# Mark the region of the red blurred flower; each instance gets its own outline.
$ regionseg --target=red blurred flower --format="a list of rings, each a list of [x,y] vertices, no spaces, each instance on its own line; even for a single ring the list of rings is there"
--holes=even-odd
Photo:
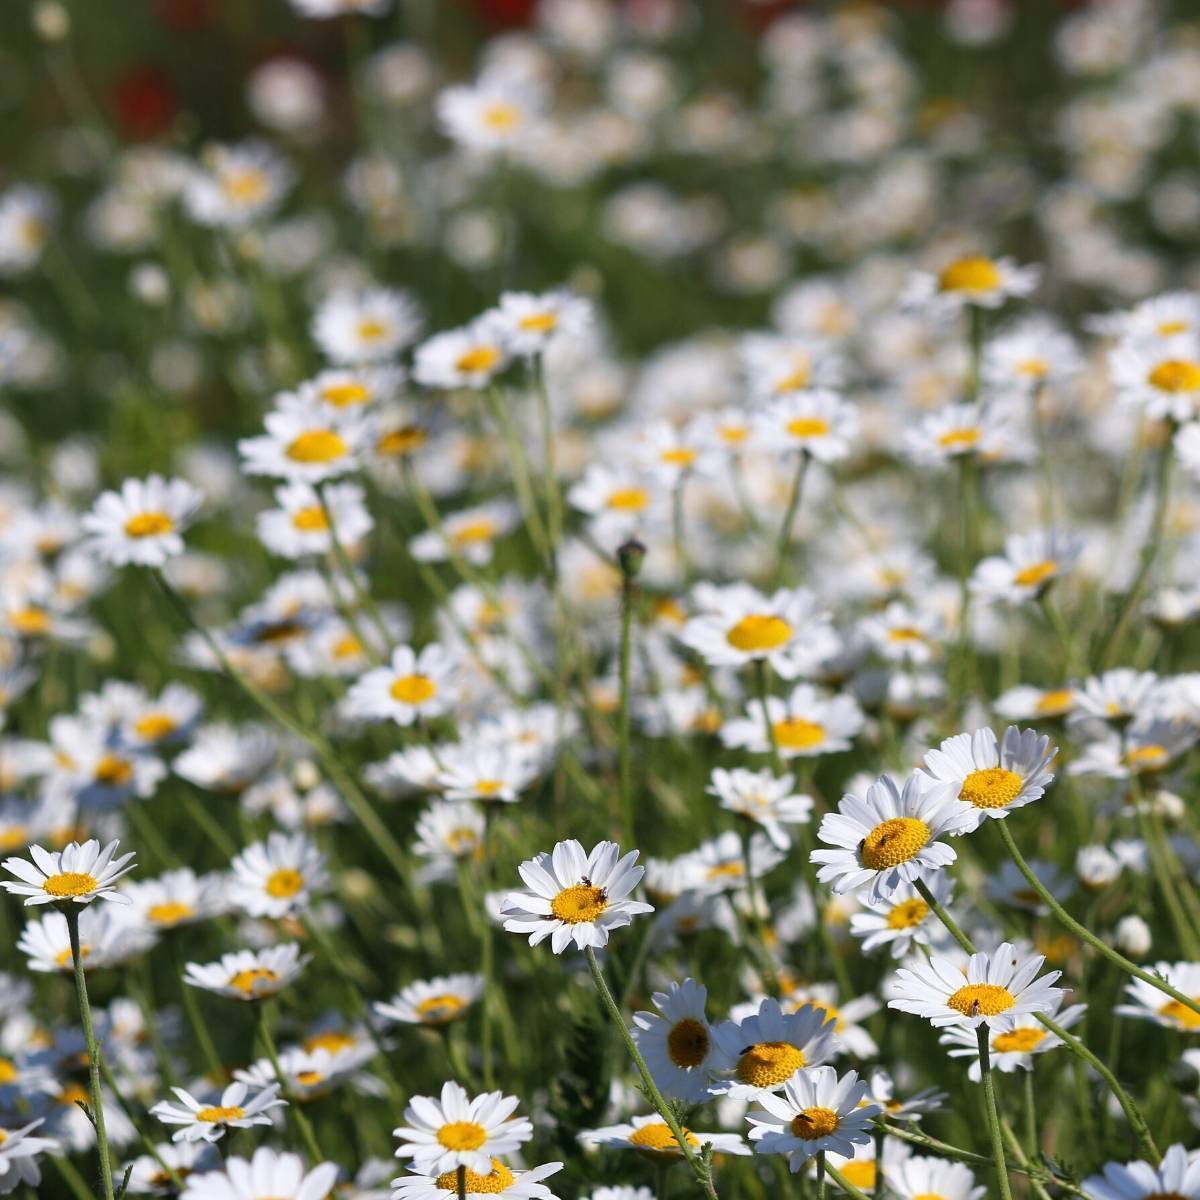
[[[156,8],[159,18],[164,25],[176,31],[185,32],[195,31],[212,26],[217,23],[220,13],[220,0],[157,0]]]
[[[475,8],[488,23],[495,26],[518,26],[528,24],[532,17],[536,4],[536,0],[473,0]]]
[[[130,137],[137,140],[149,139],[161,134],[170,126],[177,109],[175,94],[168,77],[158,68],[151,66],[138,66],[129,70],[118,80],[113,93],[113,101],[118,121],[123,131]]]

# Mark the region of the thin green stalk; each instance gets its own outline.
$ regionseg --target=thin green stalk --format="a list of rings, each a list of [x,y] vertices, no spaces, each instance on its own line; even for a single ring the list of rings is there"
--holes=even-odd
[[[809,462],[811,457],[807,451],[801,451],[793,478],[788,501],[783,520],[777,537],[775,563],[771,583],[772,588],[778,588],[782,581],[794,524],[800,503]]]
[[[211,1076],[214,1081],[220,1081],[224,1076],[224,1069],[221,1059],[199,1009],[195,988],[186,982],[182,948],[177,931],[172,931],[167,935],[172,945],[176,978],[179,980],[184,1011],[194,1035],[200,1046]]]
[[[483,1083],[486,1091],[494,1088],[494,1033],[495,941],[493,923],[486,911],[485,906],[481,903],[481,964],[483,979],[483,993],[481,999],[481,1050]],[[490,877],[491,833],[493,806],[485,803],[481,869],[481,891],[486,895]]]
[[[589,946],[585,948],[585,957],[594,983],[610,1018],[614,1022],[639,1073],[647,1096],[670,1130],[685,1159],[710,1200],[717,1200],[717,1193],[710,1169],[703,1155],[696,1154],[671,1106],[664,1098],[629,1031],[596,958],[594,948]]]
[[[94,1030],[80,945],[79,924],[80,906],[71,903],[63,906],[68,928],[80,1017],[88,1054],[89,1095],[92,1109],[91,1115],[97,1142],[101,1191],[105,1200],[113,1200],[114,1194],[110,1151],[106,1132],[103,1102],[100,1088],[101,1066],[101,1049]]]
[[[312,1164],[323,1162],[324,1158],[315,1137],[311,1124],[290,1089],[280,1062],[268,1019],[268,1000],[254,1001],[257,1031],[280,1088],[283,1098],[288,1101],[290,1112],[294,1117],[309,1155]]]
[[[990,1062],[990,1030],[986,1023],[981,1023],[976,1028],[978,1052],[993,1158],[1001,1200],[1011,1200],[1011,1192],[1005,1156],[1003,1139]]]
[[[65,1154],[51,1155],[51,1160],[66,1184],[77,1200],[95,1200],[94,1195],[72,1162]]]
[[[1081,676],[1086,673],[1086,665],[1081,658],[1073,636],[1060,610],[1051,602],[1048,589],[1043,591],[1038,598],[1039,605],[1048,622],[1055,633],[1063,650],[1066,672],[1070,676]]]
[[[765,659],[754,659],[753,664],[755,692],[761,709],[773,772],[778,776],[785,772],[778,746],[773,722],[770,717],[768,701],[767,664]]]
[[[545,528],[534,496],[528,460],[499,390],[494,384],[485,389],[488,404],[506,445],[514,486],[526,529],[540,559],[548,563],[552,555]]]
[[[817,1152],[816,1159],[816,1184],[817,1200],[825,1200],[826,1194],[826,1161],[825,1150]],[[877,1171],[876,1176],[876,1196],[878,1193],[878,1185],[881,1172]]]
[[[169,1178],[177,1191],[182,1191],[184,1185],[180,1176],[161,1156],[154,1141],[144,1132],[132,1107],[123,1095],[113,1074],[106,1060],[101,1059],[101,1070],[104,1080],[132,1127],[136,1130],[144,1148]]]
[[[632,633],[637,594],[636,577],[644,551],[627,543],[620,553],[622,580],[621,603],[621,627],[619,661],[618,764],[618,771],[624,841],[631,847],[636,844],[631,766],[630,730]]]
[[[1040,1142],[1038,1128],[1035,1091],[1034,1082],[1036,1061],[1036,1057],[1031,1060],[1031,1068],[1024,1072],[1024,1108],[1026,1140],[1028,1144],[1028,1152],[1036,1157],[1040,1152]]]

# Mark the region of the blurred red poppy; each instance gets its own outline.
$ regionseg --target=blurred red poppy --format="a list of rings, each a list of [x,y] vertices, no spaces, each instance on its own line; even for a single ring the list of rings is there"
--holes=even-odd
[[[136,140],[152,138],[164,132],[170,125],[177,110],[176,97],[169,78],[158,68],[151,66],[138,66],[129,70],[118,80],[113,93],[113,102],[118,121],[125,134]]]

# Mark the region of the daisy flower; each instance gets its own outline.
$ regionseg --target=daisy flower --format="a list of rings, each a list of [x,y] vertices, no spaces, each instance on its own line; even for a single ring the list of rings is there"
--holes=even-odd
[[[395,400],[407,376],[402,366],[366,364],[357,366],[336,367],[322,371],[298,388],[301,393],[336,408],[356,407],[363,408]]]
[[[852,740],[863,728],[864,716],[856,700],[849,695],[825,696],[810,684],[800,684],[793,689],[786,700],[770,695],[766,702],[766,719],[770,724],[774,742],[782,758],[809,757],[849,750]],[[763,707],[756,699],[747,704],[743,716],[729,720],[720,729],[721,742],[728,748],[743,748],[756,753],[768,753],[771,747],[764,720]]]
[[[1167,770],[1196,744],[1198,730],[1189,723],[1150,718],[1136,720],[1121,733],[1110,732],[1083,747],[1067,767],[1067,774],[1123,780],[1143,776],[1154,776]]]
[[[413,379],[425,387],[443,389],[460,388],[483,389],[507,366],[509,355],[501,325],[495,316],[484,315],[465,327],[437,334],[416,348],[413,369]]]
[[[705,1012],[707,989],[689,978],[680,983],[672,981],[666,992],[654,992],[652,1000],[658,1012],[640,1011],[633,1015],[633,1038],[644,1058],[657,1085],[666,1097],[695,1105],[704,1101],[710,1096],[708,1072],[716,1054],[712,1031]]]
[[[393,651],[389,665],[369,671],[352,686],[343,704],[347,715],[358,720],[379,721],[390,719],[403,726],[411,725],[415,720],[436,717],[449,710],[456,701],[455,679],[458,671],[458,662],[452,654],[439,644],[431,643],[417,652],[410,646],[399,646]]]
[[[409,1123],[392,1131],[401,1142],[395,1157],[412,1159],[412,1169],[427,1175],[454,1172],[461,1166],[484,1175],[490,1173],[494,1156],[513,1153],[533,1136],[532,1124],[525,1118],[510,1118],[519,1103],[517,1098],[495,1091],[471,1098],[460,1084],[449,1081],[443,1085],[440,1097],[413,1096],[403,1117]]]
[[[1056,581],[1069,572],[1084,552],[1084,539],[1051,529],[1022,535],[1016,534],[1006,537],[1004,554],[986,557],[977,564],[970,579],[971,590],[985,600],[1016,604],[1036,600]]]
[[[206,964],[186,963],[184,983],[233,999],[250,1001],[272,997],[296,980],[312,956],[301,955],[299,946],[293,942],[258,950],[243,950],[224,954],[217,962]]]
[[[86,971],[118,965],[142,953],[154,943],[154,934],[134,921],[125,906],[98,908],[87,907],[79,915],[80,956]],[[53,912],[38,920],[29,921],[22,930],[16,946],[27,957],[29,969],[41,973],[72,973],[73,959],[67,919],[61,912]]]
[[[172,1135],[174,1141],[198,1141],[217,1142],[229,1128],[248,1128],[254,1126],[270,1126],[272,1122],[271,1111],[286,1106],[286,1102],[278,1096],[279,1084],[272,1084],[250,1095],[248,1086],[242,1082],[235,1082],[226,1087],[216,1104],[204,1104],[183,1088],[171,1088],[178,1102],[160,1101],[150,1109],[150,1113],[164,1123],[181,1127]]]
[[[1068,716],[1078,710],[1079,690],[1072,685],[1044,688],[1027,685],[1018,685],[1000,694],[995,701],[993,707],[998,715],[1012,721],[1047,720]]]
[[[83,516],[81,526],[88,537],[87,546],[102,561],[118,566],[129,564],[158,567],[185,550],[182,535],[204,499],[200,492],[184,480],[164,478],[155,474],[143,480],[127,479],[118,491],[106,491],[99,496],[90,512]]]
[[[888,1188],[900,1200],[981,1200],[987,1193],[986,1186],[975,1184],[975,1175],[965,1164],[940,1158],[913,1155],[892,1166],[887,1175]]]
[[[539,89],[507,72],[489,71],[473,84],[448,86],[438,94],[436,101],[437,119],[447,136],[472,151],[490,154],[507,152],[527,142],[538,121],[544,102]]]
[[[1159,676],[1154,671],[1140,671],[1129,668],[1117,668],[1086,678],[1076,693],[1075,706],[1081,716],[1086,715],[1108,722],[1123,723],[1143,712],[1159,682]]]
[[[864,897],[865,909],[850,916],[850,929],[853,936],[862,939],[862,952],[868,954],[885,946],[889,947],[893,958],[905,958],[915,943],[924,947],[943,939],[945,931],[936,915],[911,883],[900,886],[888,899],[871,900]],[[938,872],[925,882],[940,905],[947,908],[953,901],[954,883],[946,873]]]
[[[463,973],[418,981],[403,988],[388,1002],[375,1002],[373,1012],[382,1020],[439,1027],[463,1018],[483,993],[483,975]]]
[[[1115,1011],[1119,1015],[1153,1022],[1165,1028],[1187,1033],[1194,1033],[1200,1030],[1200,1016],[1176,1000],[1165,997],[1162,992],[1142,980],[1133,979],[1126,986],[1126,996],[1132,1002],[1117,1007]],[[1153,972],[1178,991],[1200,1003],[1200,963],[1185,962],[1157,962]]]
[[[1082,365],[1082,359],[1074,339],[1053,320],[1041,315],[1034,315],[1013,325],[995,337],[988,339],[983,348],[981,371],[984,382],[994,388],[1011,389],[1020,393],[1030,393],[1041,387],[1060,383],[1077,373]]]
[[[973,255],[952,260],[935,273],[922,271],[912,273],[900,302],[907,307],[930,309],[935,315],[952,315],[970,306],[989,309],[1000,308],[1008,299],[1028,296],[1037,285],[1041,272],[1038,266],[1018,266],[1011,258],[1003,257],[994,259],[980,255]]]
[[[856,1145],[871,1143],[873,1118],[882,1110],[865,1100],[868,1084],[851,1071],[840,1078],[833,1067],[821,1066],[800,1072],[786,1082],[781,1095],[763,1093],[756,1097],[759,1108],[746,1115],[751,1127],[748,1135],[757,1154],[784,1154],[788,1156],[789,1169],[794,1173],[816,1154],[828,1151],[852,1155]]]
[[[737,831],[726,830],[715,838],[707,840],[683,858],[683,862],[691,877],[691,883],[696,889],[712,892],[722,892],[747,887],[746,855],[741,837]],[[750,837],[748,851],[751,878],[760,878],[776,867],[784,858],[783,852],[764,835],[756,832]]]
[[[1041,798],[1055,777],[1049,769],[1058,752],[1048,736],[1009,725],[1001,742],[990,728],[959,734],[943,741],[938,749],[927,751],[921,772],[931,780],[952,786],[966,816],[972,819],[967,831],[977,829],[987,818],[1002,819],[1011,811]]]
[[[834,1053],[847,1053],[862,1059],[876,1057],[879,1048],[863,1024],[867,1018],[879,1011],[880,1001],[873,995],[863,995],[839,1003],[839,989],[835,983],[799,984],[789,989],[780,1004],[786,1013],[810,1007],[822,1013],[827,1024],[834,1032]]]
[[[414,852],[430,861],[430,866],[422,873],[426,881],[454,877],[458,860],[481,858],[486,821],[483,812],[474,806],[457,801],[433,802],[419,817],[415,829]]]
[[[934,955],[927,963],[915,959],[909,968],[899,968],[890,990],[889,1007],[926,1018],[936,1029],[965,1023],[974,1029],[985,1023],[991,1030],[1003,1032],[1012,1029],[1022,1017],[1055,1011],[1064,996],[1063,990],[1052,986],[1062,973],[1056,970],[1037,977],[1046,959],[1041,955],[1021,955],[1010,943],[1002,943],[992,953],[978,952],[968,957],[965,972],[960,960]]]
[[[593,322],[592,305],[566,288],[543,293],[501,292],[498,308],[495,312],[496,321],[509,352],[515,355],[532,356],[542,352],[558,336],[577,337],[586,332]]]
[[[226,879],[217,873],[198,876],[189,867],[165,871],[158,879],[126,883],[124,891],[132,906],[133,912],[152,928],[162,930],[193,924],[224,913],[227,909],[225,895]]]
[[[768,401],[818,388],[828,395],[827,389],[840,383],[842,372],[838,355],[831,350],[829,342],[819,339],[756,333],[741,338],[739,353],[751,393],[758,399]]]
[[[709,665],[738,667],[761,660],[785,679],[794,678],[808,663],[836,650],[838,645],[829,614],[820,607],[814,594],[806,588],[780,589],[769,597],[744,582],[722,586],[704,583],[696,586],[693,597],[700,613],[686,622],[681,637],[683,644],[696,651]]]
[[[467,1195],[484,1195],[510,1200],[559,1200],[542,1181],[563,1168],[562,1162],[552,1162],[527,1170],[511,1170],[498,1159],[494,1157],[488,1171],[482,1174],[466,1169],[464,1187]],[[449,1200],[457,1194],[457,1171],[447,1171],[437,1175],[415,1174],[392,1180],[392,1200]]]
[[[1005,418],[1000,414],[999,406],[993,405],[986,411],[976,404],[955,404],[921,416],[915,426],[904,429],[903,442],[906,453],[918,465],[935,467],[966,456],[976,456],[989,460],[1003,455],[1008,439]]]
[[[312,335],[323,353],[334,362],[353,364],[374,363],[393,358],[415,341],[423,324],[416,304],[406,291],[388,288],[371,288],[363,291],[337,290],[324,299],[315,312],[312,323]],[[322,394],[319,399],[329,402]]]
[[[944,632],[942,621],[936,613],[922,613],[900,600],[892,600],[882,612],[863,618],[858,625],[860,631],[886,661],[918,666],[926,665],[932,660],[939,640]]]
[[[254,842],[232,860],[229,887],[229,904],[252,916],[278,919],[307,907],[312,901],[313,893],[329,886],[326,858],[304,834],[289,835],[274,830],[264,842]]]
[[[520,876],[531,891],[506,894],[501,907],[504,929],[527,936],[532,947],[549,937],[556,955],[572,944],[581,949],[606,946],[611,931],[630,924],[634,916],[654,911],[654,906],[628,898],[641,879],[645,869],[634,865],[639,853],[635,850],[621,857],[617,844],[603,840],[587,855],[578,840],[559,842],[551,853],[542,853],[518,866]]]
[[[135,748],[158,747],[185,740],[190,734],[203,711],[203,701],[197,693],[184,685],[173,683],[167,685],[157,697],[138,696],[120,716],[118,724],[118,736],[121,741]]]
[[[440,528],[424,530],[409,541],[409,551],[418,562],[439,562],[460,557],[477,567],[488,565],[493,557],[495,541],[511,532],[519,523],[519,508],[510,502],[499,500],[442,516]]]
[[[821,462],[830,463],[846,458],[859,432],[860,424],[858,410],[834,392],[822,390],[784,396],[772,402],[754,420],[754,438],[757,445],[778,453],[802,452]]]
[[[957,858],[955,851],[939,839],[946,836],[957,836],[975,827],[975,817],[955,800],[955,785],[931,780],[914,771],[899,789],[891,777],[885,774],[867,788],[864,797],[845,794],[836,812],[825,814],[817,838],[834,849],[812,851],[810,861],[820,865],[818,880],[830,884],[835,894],[867,888],[865,898],[869,903],[890,900],[901,886],[946,867]]]
[[[1182,423],[1200,416],[1200,337],[1192,333],[1152,343],[1125,340],[1110,352],[1109,364],[1113,387],[1122,402],[1141,409],[1152,420],[1171,420]]]
[[[1033,1057],[1063,1045],[1062,1040],[1033,1017],[1023,1017],[1015,1020],[1011,1028],[1001,1031],[989,1028],[990,1063],[992,1068],[1009,1073],[1018,1070],[1033,1070]],[[977,1034],[973,1028],[954,1024],[939,1035],[939,1043],[947,1047],[948,1056],[969,1058],[968,1071],[971,1082],[981,1082]],[[1046,1014],[1066,1030],[1077,1024],[1086,1011],[1086,1005],[1074,1005],[1059,1011],[1057,1005]]]
[[[760,826],[774,847],[780,850],[789,849],[791,838],[782,826],[807,823],[811,818],[813,803],[811,795],[793,793],[794,777],[791,773],[776,777],[770,769],[755,771],[744,768],[714,768],[707,793],[719,798],[722,807]]]
[[[334,409],[327,405],[295,395],[281,397],[276,409],[264,417],[265,434],[238,441],[238,451],[242,458],[242,468],[247,474],[272,476],[295,482],[314,484],[354,471],[358,466],[357,455],[366,437],[366,427],[355,409]]]
[[[638,431],[630,450],[633,463],[672,491],[693,475],[711,475],[717,459],[710,449],[693,434],[691,426],[680,428],[667,419],[650,423]]]
[[[183,199],[190,216],[200,224],[215,227],[233,227],[245,225],[268,215],[278,207],[292,183],[293,173],[289,165],[274,149],[262,142],[251,141],[235,145],[213,145],[207,148],[198,167],[190,173],[184,188]]]
[[[171,767],[175,774],[202,789],[236,795],[264,775],[275,762],[279,751],[278,743],[273,732],[264,726],[247,726],[240,729],[226,723],[213,723],[201,727],[191,745],[174,760]]]
[[[55,1139],[30,1135],[32,1131],[43,1125],[45,1118],[41,1118],[17,1128],[0,1128],[0,1194],[14,1192],[22,1183],[31,1189],[36,1189],[42,1180],[38,1158],[41,1154],[60,1152],[60,1145]]]
[[[1167,1148],[1159,1167],[1155,1167],[1144,1161],[1135,1161],[1124,1164],[1111,1162],[1104,1166],[1102,1175],[1088,1176],[1081,1185],[1083,1192],[1094,1200],[1149,1200],[1153,1197],[1177,1197],[1181,1200],[1196,1200],[1200,1195],[1200,1159],[1188,1152],[1182,1144],[1175,1144]]]
[[[57,206],[50,192],[40,187],[26,184],[17,184],[0,193],[0,276],[10,277],[24,274],[39,261],[52,229]]]
[[[232,1156],[226,1159],[221,1170],[188,1176],[181,1200],[323,1200],[331,1193],[338,1178],[339,1170],[334,1163],[323,1163],[307,1171],[303,1158],[295,1154],[277,1151],[268,1147],[259,1147],[250,1160]]]
[[[512,803],[518,800],[519,794],[533,783],[539,772],[538,762],[519,746],[478,744],[471,746],[447,746],[440,754],[441,761],[436,782],[447,800],[477,800],[496,803]]]
[[[683,1151],[671,1130],[658,1113],[634,1117],[628,1122],[581,1132],[579,1138],[581,1144],[606,1148],[634,1149],[656,1162],[679,1157]],[[690,1149],[697,1151],[710,1144],[716,1154],[750,1155],[751,1151],[739,1136],[728,1134],[695,1132],[685,1126],[681,1126],[684,1139]]]
[[[726,1094],[733,1099],[753,1099],[778,1090],[798,1073],[826,1062],[833,1054],[834,1027],[824,1010],[810,1005],[785,1014],[778,1000],[768,996],[760,1002],[757,1011],[739,1019],[730,1019],[717,1026],[713,1033],[717,1053],[713,1063],[714,1069],[729,1072],[727,1077],[713,1081],[713,1094]]]
[[[128,1164],[130,1172],[127,1195],[174,1195],[175,1187],[167,1167],[182,1179],[212,1166],[219,1158],[209,1142],[183,1142],[177,1143],[161,1142],[154,1145],[154,1154],[146,1153],[135,1158]]]
[[[24,905],[57,904],[89,904],[96,899],[129,902],[115,887],[116,881],[135,867],[133,851],[115,858],[119,841],[113,840],[102,848],[99,841],[92,839],[83,843],[71,842],[60,852],[50,852],[37,845],[28,848],[33,862],[13,857],[0,864],[4,870],[17,878],[18,882],[4,882],[2,886],[11,893],[26,897]]]
[[[277,489],[275,495],[279,507],[257,514],[255,518],[256,532],[259,539],[271,553],[291,559],[331,553],[334,532],[342,546],[352,547],[370,532],[375,524],[364,502],[364,490],[353,482],[329,485],[325,491],[325,507],[314,488],[306,483],[291,483]]]

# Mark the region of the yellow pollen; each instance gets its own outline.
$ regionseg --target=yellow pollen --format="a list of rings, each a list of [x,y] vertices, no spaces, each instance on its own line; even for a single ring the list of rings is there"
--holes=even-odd
[[[790,1124],[792,1134],[803,1140],[813,1141],[831,1134],[838,1128],[839,1120],[837,1111],[821,1106],[814,1106],[805,1109],[793,1118]]]
[[[129,518],[125,524],[124,529],[126,535],[132,538],[141,538],[171,533],[175,528],[174,523],[169,515],[160,511],[150,511],[136,514]]]
[[[324,1076],[321,1072],[313,1070],[306,1070],[297,1073],[296,1078],[299,1083],[306,1087],[311,1087],[320,1083],[324,1080]]]
[[[942,270],[938,277],[938,288],[944,292],[968,292],[975,293],[991,291],[998,287],[1001,281],[999,272],[995,264],[988,258],[976,256],[959,259],[951,263]]]
[[[929,906],[923,899],[915,898],[896,904],[889,912],[887,918],[887,924],[890,929],[899,930],[914,928],[922,923],[929,913]]]
[[[749,653],[773,650],[787,642],[792,635],[792,628],[787,622],[776,616],[765,614],[752,614],[743,618],[729,630],[726,636],[728,643],[738,650]]]
[[[129,761],[114,754],[105,754],[98,762],[95,768],[94,775],[96,782],[112,786],[124,786],[133,778],[133,767]]]
[[[151,712],[144,715],[135,721],[133,727],[135,733],[140,737],[149,741],[157,741],[173,732],[177,727],[177,723],[174,718],[164,713],[155,713]]]
[[[821,418],[809,417],[798,417],[788,422],[786,428],[788,433],[797,438],[818,437],[827,435],[830,431],[829,423]]]
[[[928,843],[931,831],[925,822],[915,818],[899,817],[884,821],[869,832],[860,845],[859,856],[863,865],[873,870],[882,870],[893,867],[910,860]]]
[[[948,998],[947,1005],[967,1017],[996,1016],[1010,1009],[1016,1002],[1012,994],[1004,987],[992,984],[982,983],[965,985]]]
[[[432,699],[437,693],[437,684],[427,676],[415,674],[397,678],[391,685],[389,690],[391,697],[402,704],[417,705]]]
[[[938,439],[939,446],[947,450],[967,449],[976,445],[980,441],[981,431],[976,427],[964,427],[949,430],[941,435]]]
[[[749,434],[749,430],[747,426],[725,425],[718,430],[721,439],[729,443],[737,444],[745,441]]]
[[[501,1194],[514,1184],[514,1177],[511,1171],[498,1160],[492,1158],[492,1172],[485,1176],[467,1169],[465,1173],[465,1191],[469,1194]],[[457,1170],[451,1170],[438,1175],[434,1181],[438,1189],[454,1194],[457,1190]]]
[[[509,103],[498,102],[489,105],[483,110],[482,119],[485,126],[496,132],[512,132],[521,122],[521,110],[514,105]]]
[[[486,1142],[488,1134],[486,1128],[479,1123],[468,1121],[457,1121],[445,1124],[437,1132],[436,1136],[439,1143],[447,1149],[455,1151],[475,1151]]]
[[[630,1132],[628,1139],[631,1144],[646,1151],[678,1153],[680,1148],[678,1141],[668,1126],[663,1122],[650,1122]],[[699,1146],[698,1139],[686,1128],[681,1128],[689,1148]]]
[[[1189,327],[1188,322],[1184,320],[1176,319],[1162,322],[1157,326],[1156,332],[1161,336],[1170,336],[1188,331]]]
[[[1014,575],[1014,584],[1025,587],[1035,587],[1042,584],[1056,573],[1059,565],[1053,560],[1046,560],[1023,568]]]
[[[353,381],[339,384],[328,384],[322,388],[321,396],[324,401],[338,408],[363,404],[371,398],[371,393],[363,384]]]
[[[617,489],[610,494],[607,500],[607,508],[629,511],[640,511],[647,506],[649,498],[648,493],[643,489],[631,487]]]
[[[0,831],[0,849],[7,850],[20,848],[27,844],[29,837],[29,831],[26,826],[14,825]]]
[[[306,431],[297,436],[287,447],[285,451],[286,457],[295,462],[313,464],[332,462],[348,454],[348,446],[339,433],[330,429],[315,429]]]
[[[1159,1008],[1159,1014],[1172,1022],[1189,1030],[1200,1029],[1200,1015],[1178,1001],[1170,1000]],[[1200,1002],[1200,997],[1194,997],[1195,1001]]]
[[[571,925],[595,921],[605,912],[608,906],[607,893],[605,889],[585,884],[578,884],[561,890],[551,902],[552,915],[559,920]]]
[[[4,1058],[0,1058],[0,1085],[10,1084],[17,1080],[19,1074],[15,1065],[11,1060]]]
[[[443,994],[426,998],[415,1006],[415,1010],[422,1023],[438,1025],[443,1024],[458,1018],[467,1007],[466,1001],[457,995]]]
[[[147,919],[160,926],[173,926],[194,915],[194,908],[188,904],[176,901],[170,901],[151,906],[146,912]]]
[[[741,1082],[756,1087],[773,1087],[786,1081],[798,1070],[804,1067],[806,1062],[804,1052],[788,1042],[763,1042],[753,1044],[742,1053],[736,1067],[736,1075]]]
[[[254,967],[236,973],[228,980],[228,986],[249,996],[258,992],[258,983],[269,983],[276,982],[279,977],[277,973],[270,969],[262,967]]]
[[[324,510],[319,504],[299,509],[292,514],[292,524],[296,529],[306,532],[319,532],[328,530],[329,524]]]
[[[1149,374],[1148,383],[1157,390],[1175,394],[1200,390],[1200,363],[1189,360],[1165,360],[1154,367]]]
[[[501,353],[499,347],[488,345],[480,345],[472,348],[460,355],[455,364],[457,370],[464,373],[475,373],[487,371],[494,367],[501,357]]]
[[[376,319],[367,318],[359,322],[357,329],[358,335],[362,340],[370,342],[379,340],[387,334],[389,327],[386,323]]]
[[[488,518],[481,518],[463,524],[452,533],[452,538],[456,543],[463,544],[476,543],[488,541],[495,537],[497,530],[494,522]]]
[[[1039,358],[1030,358],[1016,363],[1016,370],[1019,375],[1040,379],[1045,377],[1049,369],[1049,365],[1045,359]]]
[[[504,785],[503,780],[486,778],[475,782],[474,788],[477,793],[482,796],[488,796],[495,795],[503,789]]]
[[[304,1050],[308,1053],[313,1053],[318,1050],[325,1050],[332,1055],[356,1045],[356,1039],[352,1036],[336,1030],[332,1030],[312,1035],[303,1044]]]
[[[706,871],[706,881],[714,881],[724,877],[741,877],[744,872],[743,864],[737,860],[731,860],[714,865]]]
[[[807,387],[811,377],[810,365],[806,362],[797,362],[790,373],[784,377],[775,384],[775,393],[781,394]]]
[[[684,1018],[673,1025],[668,1034],[667,1047],[670,1059],[676,1066],[686,1069],[696,1067],[704,1061],[708,1053],[710,1045],[708,1031],[700,1021],[694,1018]]]
[[[890,641],[897,642],[903,642],[920,641],[924,640],[924,636],[921,631],[913,627],[895,627],[888,632],[888,637]]]
[[[76,897],[90,894],[98,887],[98,881],[92,874],[77,872],[65,872],[47,878],[42,888],[47,894],[57,897]]]
[[[461,856],[473,852],[478,845],[478,835],[474,829],[464,826],[452,829],[445,837],[446,844],[453,853]]]
[[[396,456],[410,453],[419,448],[427,439],[426,431],[417,426],[404,426],[384,434],[376,442],[375,451],[381,455]]]
[[[558,323],[558,316],[551,312],[531,314],[518,320],[518,327],[522,330],[532,332],[548,332],[556,328]]]
[[[1124,755],[1125,764],[1136,771],[1152,771],[1160,769],[1169,761],[1169,752],[1164,746],[1157,744],[1147,744],[1142,746],[1132,748],[1126,751]]]
[[[261,200],[267,192],[268,182],[264,173],[256,170],[243,170],[226,173],[221,181],[222,189],[230,200],[240,204],[252,204]]]
[[[19,634],[35,636],[49,633],[51,626],[51,619],[46,610],[33,606],[13,611],[8,614],[9,623]]]
[[[825,741],[825,729],[823,725],[796,717],[789,717],[773,724],[773,730],[777,744],[782,748],[799,750],[815,748]]]
[[[349,633],[338,640],[330,650],[335,659],[342,659],[358,657],[362,654],[363,648],[356,636]]]
[[[875,1186],[876,1176],[876,1162],[872,1160],[863,1160],[859,1161],[852,1161],[842,1164],[840,1170],[843,1176],[854,1186],[861,1190],[872,1192]]]
[[[1056,689],[1044,692],[1035,705],[1036,711],[1041,714],[1056,715],[1068,711],[1074,704],[1074,693],[1069,689]]]
[[[273,872],[266,881],[265,888],[268,894],[275,898],[288,899],[300,892],[304,885],[303,875],[297,870],[289,868],[282,868]]]
[[[965,778],[960,793],[959,799],[985,809],[1005,808],[1018,796],[1023,786],[1021,777],[1014,772],[1000,767],[975,770]]]
[[[1043,1029],[1028,1027],[1022,1027],[1000,1034],[994,1038],[991,1044],[994,1051],[1001,1053],[1024,1053],[1033,1050],[1044,1040],[1046,1033]]]
[[[685,467],[691,465],[695,460],[698,454],[695,450],[684,447],[665,450],[660,457],[661,461],[666,464]]]
[[[207,1123],[219,1123],[242,1118],[246,1113],[241,1106],[231,1105],[229,1106],[212,1106],[203,1108],[195,1113],[195,1120]]]

